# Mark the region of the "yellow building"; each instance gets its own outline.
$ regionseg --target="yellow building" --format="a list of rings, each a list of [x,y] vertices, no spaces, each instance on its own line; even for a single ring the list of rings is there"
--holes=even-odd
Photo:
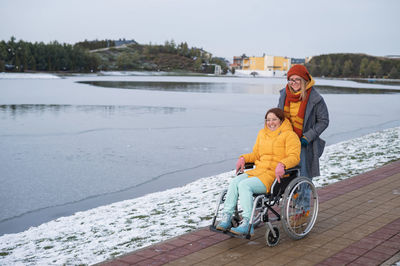
[[[250,70],[263,70],[264,66],[264,61],[265,61],[264,57],[250,57]]]
[[[249,58],[245,57],[247,58],[243,58],[242,67],[243,70],[249,70],[250,68],[250,62]]]
[[[290,58],[278,56],[272,56],[266,55],[262,57],[251,57],[243,59],[243,70],[264,71],[287,71],[290,67],[290,62],[291,62]]]
[[[252,56],[254,57],[245,58],[243,61],[243,70],[263,70],[264,66],[264,57],[256,57]]]
[[[230,66],[235,69],[235,73],[239,75],[257,75],[271,77],[285,77],[292,64],[305,64],[305,59],[284,57],[282,56],[264,55],[260,57],[254,57],[256,56],[248,57],[243,55],[234,57],[234,63]]]
[[[264,67],[264,70],[267,71],[283,71],[287,72],[289,69],[291,65],[291,59],[287,57],[277,56],[270,56],[266,55],[265,57],[266,59],[266,63]]]

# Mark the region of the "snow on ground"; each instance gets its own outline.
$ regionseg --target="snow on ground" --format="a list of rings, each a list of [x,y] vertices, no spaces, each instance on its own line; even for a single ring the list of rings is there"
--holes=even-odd
[[[229,180],[234,176],[234,172],[230,171],[216,176],[206,177],[181,187],[147,195],[139,198],[124,201],[78,213],[68,217],[63,217],[29,229],[21,233],[4,235],[0,239],[0,265],[93,264],[191,231],[210,224],[216,201],[221,190],[227,187]],[[368,171],[392,161],[400,159],[400,127],[396,127],[332,145],[327,147],[321,159],[321,176],[314,179],[314,183],[319,187]]]
[[[152,76],[156,75],[156,76],[160,75],[160,76],[169,74],[168,72],[160,71],[156,72],[158,71],[101,71],[100,70],[99,75],[110,76]]]
[[[56,79],[60,78],[58,76],[54,74],[44,73],[10,73],[0,72],[0,79]]]

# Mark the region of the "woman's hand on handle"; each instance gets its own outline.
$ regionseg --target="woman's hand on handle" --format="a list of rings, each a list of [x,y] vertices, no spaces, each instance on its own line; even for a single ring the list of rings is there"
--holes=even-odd
[[[285,168],[284,164],[280,163],[279,162],[275,170],[276,180],[277,178],[278,183],[280,183],[280,180],[283,176],[285,172]]]
[[[243,172],[244,171],[245,161],[244,157],[240,157],[237,162],[236,165],[236,174],[240,172]]]

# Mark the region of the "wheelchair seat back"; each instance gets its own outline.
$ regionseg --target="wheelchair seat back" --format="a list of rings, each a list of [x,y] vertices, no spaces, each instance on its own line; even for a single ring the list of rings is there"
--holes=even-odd
[[[298,176],[299,176],[299,171],[300,167],[296,166],[296,167],[288,169],[286,171],[283,177],[283,178],[280,179],[280,183],[276,182],[278,181],[276,179],[271,187],[271,190],[270,194],[275,198],[276,197],[280,197],[284,192],[286,188],[292,180]]]

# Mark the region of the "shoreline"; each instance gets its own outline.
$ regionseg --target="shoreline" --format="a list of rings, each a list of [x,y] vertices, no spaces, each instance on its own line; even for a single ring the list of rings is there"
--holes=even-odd
[[[178,71],[172,71],[168,72],[164,71],[151,71],[129,70],[125,71],[121,70],[111,70],[109,71],[85,72],[75,72],[53,71],[32,71],[16,72],[10,71],[0,72],[0,74],[45,74],[54,75],[58,76],[63,77],[63,76],[88,75],[94,74],[99,75],[110,73],[120,73],[122,76],[122,73],[131,74],[142,74],[145,76],[185,76],[214,77],[228,77],[230,78],[235,77],[240,78],[244,77],[253,78],[284,78],[286,77],[270,76],[263,76],[261,75],[254,77],[251,75],[246,75],[224,74],[219,75],[211,74],[207,74],[194,72]],[[370,77],[372,78],[350,77],[332,77],[316,76],[313,78],[328,80],[334,80],[353,81],[363,83],[367,83],[389,85],[400,85],[400,79],[384,78],[378,78]]]
[[[181,183],[178,181],[185,179],[184,183],[177,187],[184,186],[199,179],[210,176],[220,174],[220,167],[227,169],[231,168],[234,163],[235,159],[230,159],[223,161],[199,166],[189,169],[185,169],[177,172],[167,173],[161,175],[153,179],[139,185],[122,190],[90,197],[74,202],[70,202],[63,204],[44,208],[32,211],[13,217],[8,218],[0,221],[0,237],[7,234],[12,234],[24,232],[30,228],[39,226],[45,223],[61,217],[71,216],[77,213],[86,211],[126,200],[133,200],[145,196],[149,194],[158,193],[171,189],[178,188],[172,184]],[[55,218],[53,215],[58,214]],[[130,197],[135,194],[135,197]]]

